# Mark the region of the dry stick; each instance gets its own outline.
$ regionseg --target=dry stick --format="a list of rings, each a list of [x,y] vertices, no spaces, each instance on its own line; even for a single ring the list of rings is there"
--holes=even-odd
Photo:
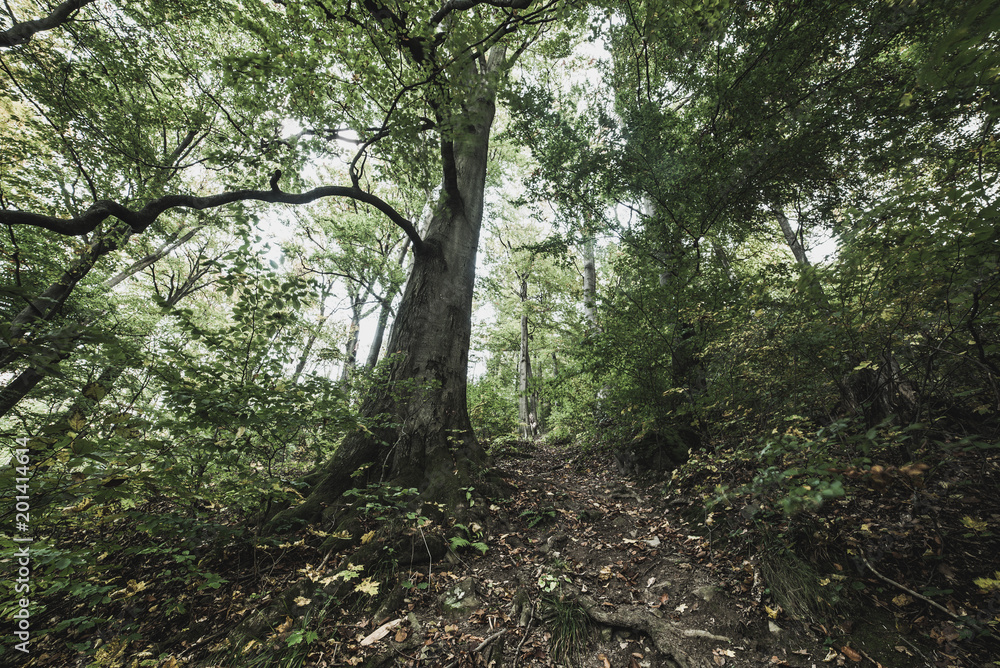
[[[940,604],[926,597],[883,575],[874,569],[863,553],[859,551],[859,555],[862,561],[873,574],[885,582],[892,585],[905,592],[925,602],[941,611],[959,623],[968,626],[979,633],[983,632],[982,627],[977,624],[950,611]]]
[[[534,618],[535,605],[532,603],[530,611],[529,620],[525,628],[525,631],[521,641],[516,648],[514,660],[512,668],[517,668],[520,658],[520,651],[530,632],[531,625]]]
[[[484,639],[477,647],[472,650],[473,653],[477,653],[483,650],[488,645],[504,634],[508,629],[503,629],[498,632]],[[446,668],[456,668],[459,663],[459,659],[457,659],[444,667]]]

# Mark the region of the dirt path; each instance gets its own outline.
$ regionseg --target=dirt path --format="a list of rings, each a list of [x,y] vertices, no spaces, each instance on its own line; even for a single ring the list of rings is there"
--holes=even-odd
[[[663,500],[619,474],[612,465],[587,460],[577,451],[541,445],[527,458],[504,457],[498,461],[499,471],[517,490],[512,498],[495,501],[508,512],[509,530],[491,538],[487,555],[433,568],[431,589],[408,599],[410,650],[395,653],[395,662],[414,666],[538,666],[561,665],[631,668],[661,666],[815,666],[830,657],[832,666],[844,661],[805,633],[801,625],[784,620],[771,621],[756,602],[752,570],[716,567],[705,538],[687,535],[682,518]],[[449,581],[454,581],[452,598],[467,597],[466,614],[444,615]],[[585,620],[589,622],[574,653],[560,653],[558,648],[572,643],[564,637]]]

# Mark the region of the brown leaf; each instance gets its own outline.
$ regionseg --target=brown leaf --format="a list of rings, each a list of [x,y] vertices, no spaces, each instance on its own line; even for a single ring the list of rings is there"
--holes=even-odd
[[[611,668],[611,665],[607,657],[603,654],[599,654],[598,659],[602,661],[604,665],[604,668]]]
[[[840,652],[847,656],[851,661],[858,662],[862,661],[862,657],[860,653],[852,648],[846,646],[840,647]]]
[[[400,643],[406,640],[408,633],[406,629],[400,627],[397,631],[394,637],[395,642]]]
[[[291,631],[293,625],[293,621],[290,616],[286,616],[286,620],[281,624],[277,628],[275,632],[279,634]]]

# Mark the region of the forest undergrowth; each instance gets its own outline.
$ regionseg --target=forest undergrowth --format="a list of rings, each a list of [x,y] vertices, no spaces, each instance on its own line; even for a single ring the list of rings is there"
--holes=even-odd
[[[357,666],[801,666],[822,665],[972,667],[995,665],[1000,573],[996,573],[999,457],[991,450],[959,445],[935,460],[917,457],[920,467],[879,466],[846,474],[844,495],[807,510],[780,513],[755,481],[759,471],[736,448],[695,455],[668,482],[620,474],[609,451],[520,442],[494,451],[498,473],[511,485],[508,497],[488,499],[491,529],[445,522],[443,527],[404,509],[405,490],[356,495],[365,517],[337,551],[319,548],[331,535],[316,528],[273,539],[253,539],[219,517],[214,529],[202,521],[187,545],[172,549],[153,531],[96,516],[62,539],[82,546],[104,543],[101,531],[117,531],[123,549],[110,560],[97,554],[75,583],[105,590],[104,604],[90,611],[54,594],[44,603],[53,626],[37,643],[26,666]],[[448,553],[431,559],[399,554],[390,534],[437,535],[447,538]],[[287,611],[254,639],[233,634],[240,624],[285,597]],[[307,595],[300,583],[339,581],[349,585],[327,600],[320,588]],[[352,562],[352,553],[382,541],[383,560]]]

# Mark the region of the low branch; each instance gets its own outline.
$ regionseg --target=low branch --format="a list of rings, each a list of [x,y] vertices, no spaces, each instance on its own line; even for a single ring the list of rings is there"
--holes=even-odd
[[[185,208],[200,210],[215,208],[238,202],[253,201],[299,205],[308,203],[327,197],[347,197],[369,205],[383,213],[407,234],[417,253],[422,249],[423,243],[414,225],[389,204],[380,198],[357,187],[339,186],[322,186],[303,193],[288,193],[277,190],[240,190],[208,196],[180,195],[169,195],[153,200],[139,210],[133,210],[111,200],[98,200],[80,217],[66,219],[17,210],[0,210],[0,225],[25,225],[38,227],[67,236],[80,236],[91,233],[106,219],[115,218],[127,224],[137,234],[144,231],[157,220],[159,216],[170,209]]]
[[[48,16],[35,20],[17,23],[0,34],[0,48],[7,48],[28,43],[36,33],[53,29],[72,20],[72,15],[82,7],[93,2],[95,0],[66,0],[52,11]]]

